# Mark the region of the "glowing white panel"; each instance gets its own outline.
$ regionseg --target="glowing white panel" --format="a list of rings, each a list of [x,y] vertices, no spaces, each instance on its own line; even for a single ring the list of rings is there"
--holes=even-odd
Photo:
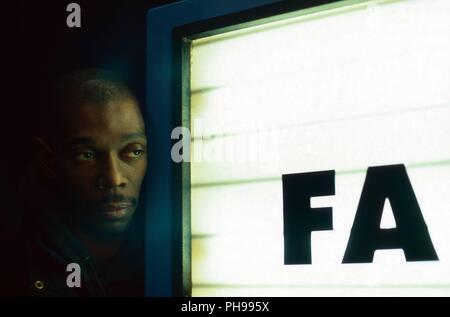
[[[191,127],[194,137],[191,143],[192,274],[194,296],[280,296],[350,295],[373,296],[422,295],[427,296],[450,295],[450,245],[447,240],[450,223],[450,57],[450,0],[401,0],[395,1],[340,2],[341,8],[325,8],[299,13],[299,17],[258,27],[253,32],[242,30],[193,41],[191,52]],[[433,262],[406,262],[402,250],[378,250],[371,264],[341,264],[350,233],[368,166],[404,163],[440,261]],[[284,265],[283,234],[283,208],[281,174],[336,169],[336,195],[326,202],[312,198],[312,205],[333,206],[333,230],[313,232],[312,237],[312,265]],[[382,228],[396,227],[389,209],[381,223]]]

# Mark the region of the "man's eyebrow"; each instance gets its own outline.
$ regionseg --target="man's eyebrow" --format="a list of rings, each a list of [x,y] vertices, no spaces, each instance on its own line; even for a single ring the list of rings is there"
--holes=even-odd
[[[91,145],[95,143],[93,139],[88,137],[74,137],[68,141],[68,145],[73,145],[71,146],[78,145]]]
[[[95,143],[94,139],[93,139],[89,137],[76,137],[69,139],[67,143],[69,146],[86,145],[94,145]],[[132,133],[129,133],[122,136],[121,138],[123,142],[132,141],[138,139],[146,139],[146,136],[144,132],[136,132]]]
[[[133,133],[129,133],[122,136],[122,140],[125,141],[130,141],[138,139],[146,139],[146,136],[144,132],[135,132]]]

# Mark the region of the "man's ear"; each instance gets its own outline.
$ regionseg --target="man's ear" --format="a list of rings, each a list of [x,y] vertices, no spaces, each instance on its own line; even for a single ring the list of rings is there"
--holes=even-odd
[[[36,138],[37,148],[37,162],[39,167],[44,174],[50,179],[56,179],[56,172],[54,166],[54,153],[51,149],[50,145],[45,141],[41,138]]]

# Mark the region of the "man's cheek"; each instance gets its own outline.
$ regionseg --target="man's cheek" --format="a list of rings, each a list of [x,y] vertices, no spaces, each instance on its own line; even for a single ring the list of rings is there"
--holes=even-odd
[[[76,190],[81,191],[92,190],[95,186],[95,180],[92,173],[90,171],[84,170],[70,170],[66,172],[66,186],[69,186]]]
[[[89,203],[89,201],[93,200],[93,196],[92,191],[93,191],[93,187],[87,185],[87,183],[81,180],[77,179],[70,178],[66,180],[63,188],[66,196],[70,201],[72,205],[78,205],[80,206]]]

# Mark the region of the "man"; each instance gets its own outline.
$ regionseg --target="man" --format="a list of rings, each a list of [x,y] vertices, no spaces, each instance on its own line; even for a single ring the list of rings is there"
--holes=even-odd
[[[21,259],[19,265],[6,265],[4,274],[13,271],[17,274],[8,276],[13,286],[7,295],[68,296],[144,296],[144,259],[142,215],[137,212],[139,195],[147,164],[147,143],[143,118],[136,98],[126,86],[111,73],[96,69],[81,71],[71,75],[58,84],[49,107],[42,113],[40,135],[36,140],[38,147],[37,172],[33,182],[29,181],[27,188],[39,193],[27,207],[26,225],[8,254],[8,258]],[[24,254],[18,250],[26,250]]]

